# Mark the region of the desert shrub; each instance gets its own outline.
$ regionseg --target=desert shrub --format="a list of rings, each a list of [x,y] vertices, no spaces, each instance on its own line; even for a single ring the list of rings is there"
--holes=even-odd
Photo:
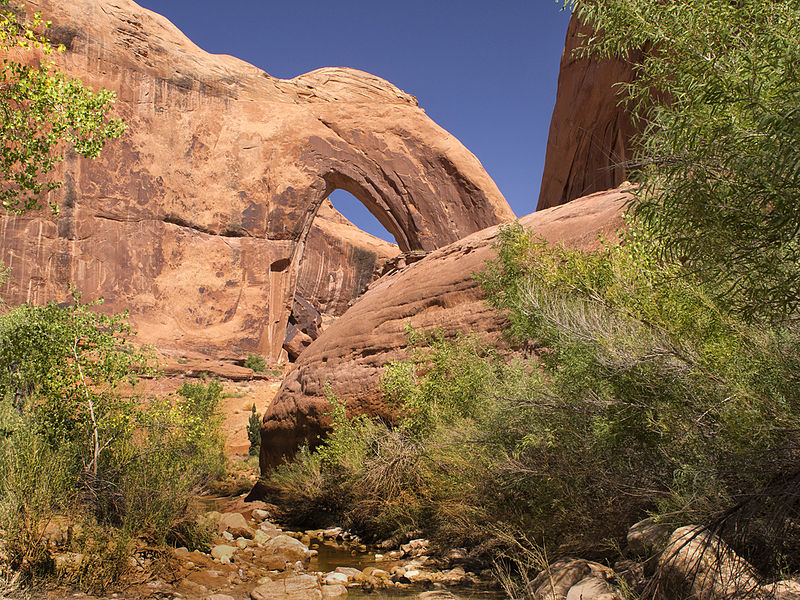
[[[503,419],[509,432],[518,431],[509,476],[529,493],[533,488],[556,500],[564,514],[541,514],[542,505],[535,501],[529,510],[560,524],[552,532],[560,543],[583,530],[601,540],[619,537],[632,520],[649,512],[666,516],[675,523],[705,522],[765,486],[778,475],[793,470],[800,392],[794,382],[800,339],[796,326],[756,327],[722,309],[702,285],[675,266],[657,261],[649,251],[649,240],[633,227],[624,244],[607,245],[603,250],[592,254],[537,243],[518,225],[503,230],[498,258],[480,275],[490,301],[509,315],[513,337],[541,346],[541,383],[508,399]]]
[[[261,442],[261,419],[256,410],[255,404],[253,404],[251,410],[251,414],[248,421],[247,434],[250,445],[248,451],[249,455],[253,456],[259,453]]]
[[[541,243],[516,224],[501,231],[497,257],[479,276],[489,301],[507,314],[509,338],[504,353],[469,335],[447,340],[441,334],[410,332],[408,358],[387,366],[382,386],[399,413],[396,427],[362,417],[349,417],[335,400],[333,432],[315,452],[304,450],[298,463],[281,467],[278,488],[290,477],[296,511],[309,498],[361,531],[384,537],[420,528],[443,545],[468,545],[488,555],[523,555],[509,540],[528,538],[528,548],[603,557],[619,548],[629,525],[650,514],[675,525],[712,521],[731,507],[751,500],[795,470],[800,394],[795,384],[800,336],[794,326],[758,328],[721,309],[704,287],[651,255],[647,238],[633,227],[622,244],[610,244],[592,254]],[[783,569],[792,552],[781,542]]]
[[[255,372],[260,373],[265,372],[267,368],[266,362],[263,356],[251,353],[249,353],[247,358],[244,362],[244,367],[251,369]]]
[[[69,542],[70,549],[83,555],[83,562],[68,572],[69,583],[100,589],[127,572],[129,551],[143,539],[154,545],[172,541],[190,546],[202,545],[208,536],[195,525],[190,505],[191,495],[220,473],[225,465],[218,409],[221,386],[217,383],[185,385],[177,399],[146,399],[133,396],[129,385],[141,374],[153,372],[149,355],[130,346],[126,339],[130,331],[123,315],[109,316],[96,312],[94,304],[83,304],[76,298],[70,305],[18,306],[0,317],[0,536],[2,540],[0,571],[7,580],[31,581],[39,576],[55,574],[52,553],[41,532],[54,519],[65,520],[83,531]]]

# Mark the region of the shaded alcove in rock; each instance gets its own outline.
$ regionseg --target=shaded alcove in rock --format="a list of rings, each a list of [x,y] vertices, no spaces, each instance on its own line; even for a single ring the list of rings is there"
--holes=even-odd
[[[400,253],[399,247],[393,242],[394,238],[360,200],[345,190],[336,189],[322,202],[314,216],[301,254],[295,258],[297,266],[297,281],[283,347],[292,363],[306,347],[320,335],[325,326],[338,317],[384,272],[387,262]],[[342,209],[338,211],[332,200]]]

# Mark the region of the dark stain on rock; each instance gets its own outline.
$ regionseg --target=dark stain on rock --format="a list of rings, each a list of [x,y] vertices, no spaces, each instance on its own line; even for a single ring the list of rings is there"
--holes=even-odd
[[[75,240],[75,220],[74,211],[77,200],[77,193],[74,179],[71,174],[66,174],[63,181],[64,199],[60,207],[60,212],[58,220],[58,237],[65,238],[71,240]]]
[[[74,27],[61,25],[53,25],[47,31],[47,36],[52,44],[55,46],[62,45],[68,50],[72,50],[76,38],[83,37],[82,31]]]
[[[359,297],[365,290],[372,280],[377,260],[377,255],[373,252],[364,248],[354,247],[353,260],[355,286],[353,286],[353,298]]]

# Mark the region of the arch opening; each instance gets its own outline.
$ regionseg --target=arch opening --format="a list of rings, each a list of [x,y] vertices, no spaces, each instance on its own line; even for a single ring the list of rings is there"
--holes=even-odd
[[[296,257],[296,278],[283,347],[292,363],[306,347],[321,334],[328,324],[343,314],[355,300],[365,292],[369,285],[381,276],[389,265],[402,252],[394,235],[381,221],[395,222],[390,214],[379,219],[366,203],[347,190],[337,188],[322,200],[307,227],[307,233]]]
[[[398,243],[395,237],[361,201],[349,192],[340,188],[338,188],[329,194],[328,198],[337,212],[363,232],[393,244],[397,245]]]

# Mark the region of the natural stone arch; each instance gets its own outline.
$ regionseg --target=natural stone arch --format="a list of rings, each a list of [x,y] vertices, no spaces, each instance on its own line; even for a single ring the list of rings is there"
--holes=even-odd
[[[403,249],[433,250],[484,227],[514,218],[509,206],[475,156],[426,116],[413,97],[380,78],[353,69],[325,68],[288,80],[278,79],[233,57],[204,53],[165,19],[126,0],[36,0],[28,5],[54,23],[53,31],[72,31],[66,51],[52,58],[62,70],[95,89],[105,87],[117,93],[116,113],[129,125],[125,137],[108,144],[97,160],[67,159],[54,175],[65,183],[50,199],[65,207],[58,217],[34,213],[17,218],[0,215],[0,258],[12,267],[12,277],[0,292],[9,304],[62,300],[70,282],[88,299],[105,297],[104,311],[129,311],[141,341],[169,351],[235,359],[259,351],[272,361],[279,357],[294,290],[296,272],[314,216],[329,191],[339,186],[355,194],[392,232]]]

